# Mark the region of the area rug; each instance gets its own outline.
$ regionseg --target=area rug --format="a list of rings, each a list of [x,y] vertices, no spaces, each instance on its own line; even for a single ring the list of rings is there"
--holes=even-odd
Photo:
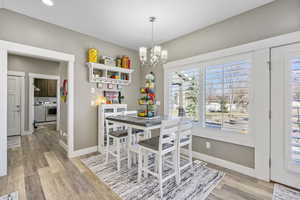
[[[112,161],[106,164],[104,162],[106,157],[102,155],[98,155],[82,159],[81,160],[100,180],[106,184],[124,200],[156,200],[160,199],[159,194],[159,187],[157,179],[155,177],[151,176],[142,179],[141,183],[137,183],[137,171],[138,173],[137,164],[128,170],[127,165],[127,160],[123,160],[120,172],[117,172],[116,162]],[[223,172],[206,167],[206,163],[199,161],[194,161],[192,166],[185,169],[181,174],[182,181],[180,185],[176,185],[176,182],[174,178],[167,181],[163,184],[164,195],[163,199],[172,200],[203,200],[207,198],[210,193],[217,185],[225,175]],[[171,170],[170,168],[164,167],[164,174],[168,174]]]
[[[18,200],[18,192],[14,192],[9,194],[8,194],[1,197],[0,196],[0,200]]]
[[[273,200],[300,200],[300,192],[289,188],[278,184],[275,184],[273,194]]]
[[[16,148],[21,146],[21,137],[19,136],[11,136],[7,138],[7,145],[8,149],[11,149]]]

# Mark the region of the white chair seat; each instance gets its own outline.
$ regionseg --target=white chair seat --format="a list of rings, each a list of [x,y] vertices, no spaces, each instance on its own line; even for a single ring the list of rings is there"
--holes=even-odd
[[[144,147],[151,149],[155,151],[158,151],[159,149],[159,142],[160,138],[158,135],[157,137],[153,137],[149,139],[144,140],[139,142],[138,144]],[[164,143],[162,147],[162,150],[165,150],[169,148],[174,147],[174,144],[172,143]]]
[[[117,131],[113,131],[109,133],[109,135],[115,137],[119,138],[123,138],[128,136],[128,134],[127,130],[115,130]]]

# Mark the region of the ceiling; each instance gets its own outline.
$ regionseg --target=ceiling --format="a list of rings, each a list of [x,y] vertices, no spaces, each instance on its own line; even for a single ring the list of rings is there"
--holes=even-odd
[[[151,25],[148,21],[149,16],[156,16],[158,19],[155,28],[155,39],[157,43],[165,42],[224,20],[231,17],[271,2],[275,0],[71,0],[53,0],[55,4],[53,7],[48,7],[42,4],[40,0],[0,0],[0,7],[2,2],[3,7],[26,15],[35,18],[86,34],[126,47],[133,49],[137,49],[141,46],[150,45],[151,41]]]

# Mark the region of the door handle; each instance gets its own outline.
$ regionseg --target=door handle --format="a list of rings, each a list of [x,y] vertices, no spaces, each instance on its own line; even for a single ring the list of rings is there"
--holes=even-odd
[[[17,110],[14,111],[16,112],[21,112],[21,110],[20,105],[16,105]]]

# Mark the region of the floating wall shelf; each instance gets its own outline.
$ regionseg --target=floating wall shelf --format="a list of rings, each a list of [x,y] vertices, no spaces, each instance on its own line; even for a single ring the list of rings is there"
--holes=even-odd
[[[133,69],[129,69],[111,66],[106,65],[98,63],[86,63],[89,68],[89,82],[94,83],[106,83],[122,85],[126,85],[130,84],[131,80],[131,74],[134,70]]]

